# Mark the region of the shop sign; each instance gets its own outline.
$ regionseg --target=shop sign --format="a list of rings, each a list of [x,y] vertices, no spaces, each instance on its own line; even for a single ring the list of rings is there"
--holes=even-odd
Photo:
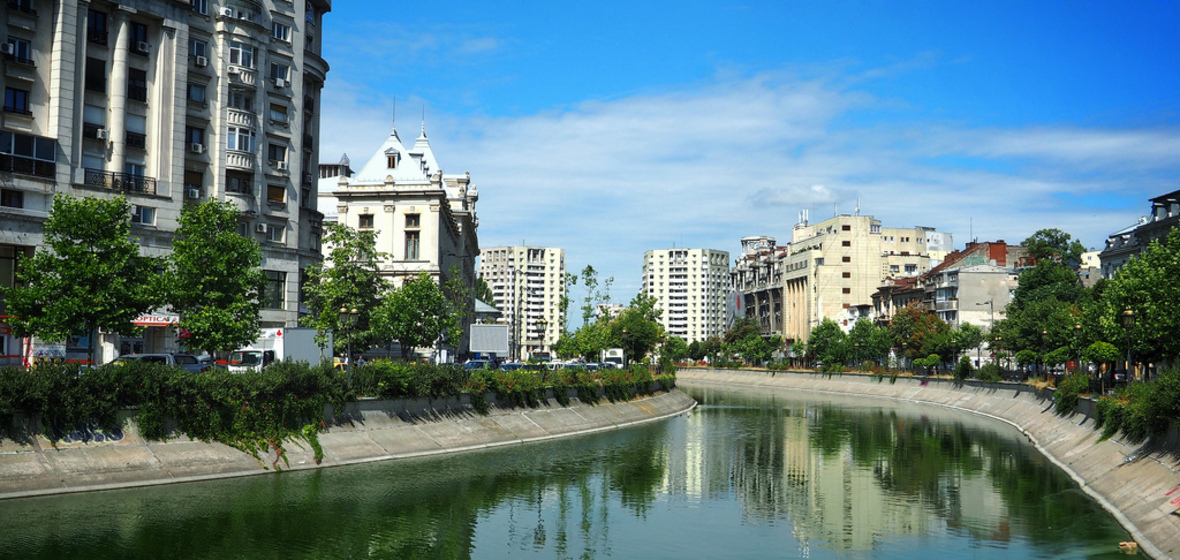
[[[166,314],[147,314],[139,316],[132,323],[139,326],[169,326],[179,324],[179,316]]]

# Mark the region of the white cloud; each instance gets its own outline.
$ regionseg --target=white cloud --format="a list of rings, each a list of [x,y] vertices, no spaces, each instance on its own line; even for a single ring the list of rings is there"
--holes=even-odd
[[[426,126],[437,157],[446,172],[470,171],[480,190],[480,240],[483,247],[524,243],[565,248],[570,272],[592,263],[605,276],[615,276],[615,300],[629,300],[638,288],[643,251],[680,245],[738,251],[740,237],[766,234],[787,242],[799,210],[810,209],[813,222],[829,217],[834,205],[849,214],[859,200],[862,213],[874,215],[889,227],[923,225],[953,232],[959,246],[971,236],[1018,242],[1042,227],[1064,228],[1092,247],[1146,209],[1146,198],[1175,189],[1180,132],[1173,130],[1116,130],[1057,127],[971,129],[924,122],[864,122],[869,110],[891,112],[905,100],[879,100],[854,86],[772,72],[752,77],[725,76],[703,86],[585,103],[520,117],[462,118],[431,112]],[[323,119],[322,159],[333,162],[346,150],[355,164],[366,160],[388,134],[392,100],[363,86],[329,80]],[[399,121],[403,141],[417,136],[417,114]]]

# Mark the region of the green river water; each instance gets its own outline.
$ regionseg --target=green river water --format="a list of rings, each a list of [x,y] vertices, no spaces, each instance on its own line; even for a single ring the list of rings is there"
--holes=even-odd
[[[1011,427],[963,413],[918,405],[800,393],[684,385],[702,405],[689,414],[648,425],[551,442],[444,456],[248,478],[0,502],[0,558],[102,559],[245,558],[306,559],[383,558],[832,558],[925,560],[1121,557],[1116,544],[1129,536],[1115,521]]]

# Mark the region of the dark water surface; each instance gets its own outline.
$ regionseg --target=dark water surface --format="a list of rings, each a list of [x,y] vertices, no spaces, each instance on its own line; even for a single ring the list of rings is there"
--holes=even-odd
[[[927,560],[1120,557],[1116,544],[1129,536],[1066,476],[1036,452],[1015,429],[963,413],[888,402],[796,393],[686,386],[702,405],[690,414],[650,425],[561,441],[455,455],[241,479],[0,502],[0,558],[317,558],[831,558]]]

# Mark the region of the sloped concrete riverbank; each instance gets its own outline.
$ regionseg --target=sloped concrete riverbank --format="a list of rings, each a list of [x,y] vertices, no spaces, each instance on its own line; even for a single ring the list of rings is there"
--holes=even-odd
[[[1153,449],[1116,440],[1099,441],[1100,433],[1095,430],[1089,401],[1083,401],[1073,415],[1059,416],[1054,413],[1051,391],[1038,391],[1026,385],[969,382],[958,385],[951,380],[901,377],[891,384],[887,378],[880,381],[869,375],[847,374],[830,377],[814,373],[778,372],[774,375],[761,371],[692,369],[679,370],[678,379],[685,385],[696,383],[748,386],[842,394],[907,401],[954,408],[990,417],[1017,427],[1049,459],[1075,479],[1082,489],[1110,511],[1133,536],[1143,552],[1157,559],[1180,559],[1180,515],[1175,514],[1180,496],[1180,447],[1175,428],[1161,445]]]
[[[206,443],[182,437],[165,442],[147,441],[139,436],[131,410],[124,413],[123,430],[106,434],[96,427],[81,427],[53,447],[45,437],[31,433],[17,441],[0,438],[0,499],[144,486],[273,473],[276,463],[282,470],[300,470],[464,451],[533,442],[626,427],[671,417],[690,411],[697,403],[681,391],[673,390],[625,402],[586,405],[573,398],[569,407],[562,407],[552,398],[537,408],[496,408],[494,396],[489,396],[492,411],[486,416],[474,413],[466,396],[448,399],[365,400],[350,404],[319,438],[324,454],[322,464],[315,464],[313,450],[305,444],[286,443],[287,465],[272,453],[259,461],[250,455],[219,443]]]

